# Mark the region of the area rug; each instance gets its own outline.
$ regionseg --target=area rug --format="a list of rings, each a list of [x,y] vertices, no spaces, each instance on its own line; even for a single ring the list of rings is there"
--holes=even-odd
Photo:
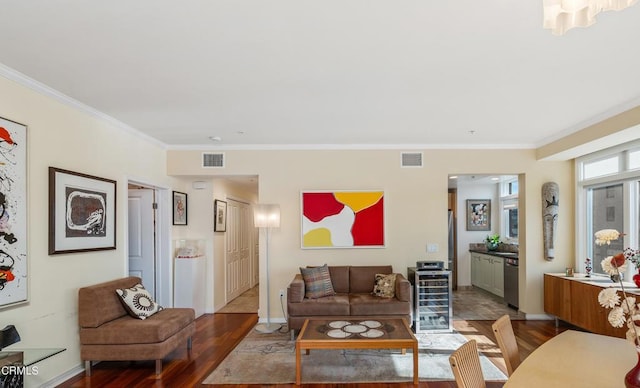
[[[410,350],[404,355],[398,350],[312,350],[309,355],[302,354],[302,383],[353,383],[376,382],[397,382],[412,381],[413,365],[413,356]],[[262,334],[252,331],[241,342],[203,382],[203,384],[291,384],[295,382],[295,341],[290,340],[290,333]],[[448,360],[450,354],[467,340],[463,335],[455,333],[443,334],[416,334],[419,341],[419,380],[426,381],[454,380]],[[506,381],[506,376],[488,359],[481,354],[481,366],[486,381]]]

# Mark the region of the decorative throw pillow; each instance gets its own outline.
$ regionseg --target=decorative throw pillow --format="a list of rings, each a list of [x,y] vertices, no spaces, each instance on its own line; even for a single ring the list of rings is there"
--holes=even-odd
[[[132,316],[143,320],[151,316],[157,312],[163,309],[163,307],[156,303],[152,298],[148,291],[144,288],[142,284],[137,284],[131,288],[121,289],[116,289],[116,293],[120,296],[122,302],[129,313]]]
[[[387,298],[391,298],[395,297],[395,288],[396,274],[375,274],[375,283],[372,295]]]
[[[328,268],[326,264],[320,267],[300,268],[301,273],[305,284],[305,297],[312,299],[335,295]]]

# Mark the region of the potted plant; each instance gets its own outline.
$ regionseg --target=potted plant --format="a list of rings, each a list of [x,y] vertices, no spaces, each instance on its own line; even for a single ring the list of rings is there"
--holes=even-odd
[[[492,234],[494,235],[488,235],[486,238],[485,243],[488,251],[496,251],[501,243],[500,239],[500,235],[496,234]]]

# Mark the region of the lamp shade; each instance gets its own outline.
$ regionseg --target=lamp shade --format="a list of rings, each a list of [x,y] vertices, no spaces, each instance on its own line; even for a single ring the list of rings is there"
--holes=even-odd
[[[279,205],[275,204],[259,204],[254,207],[254,223],[255,227],[278,228],[280,225],[280,209]]]
[[[568,30],[575,27],[587,27],[595,23],[595,18],[600,12],[614,10],[619,11],[634,4],[639,0],[543,0],[544,18],[543,24],[544,28],[551,29],[553,34],[558,35],[562,35]]]

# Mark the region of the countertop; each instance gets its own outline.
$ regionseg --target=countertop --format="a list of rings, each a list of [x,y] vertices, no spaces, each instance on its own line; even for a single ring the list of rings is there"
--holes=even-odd
[[[566,276],[565,273],[546,273],[549,275],[562,278],[573,281],[577,281],[588,284],[605,288],[615,288],[620,289],[622,288],[619,282],[612,282],[610,278],[604,276],[592,275],[592,277],[587,278],[585,273],[574,273],[574,276]],[[631,293],[635,295],[640,295],[640,289],[634,282],[623,281],[622,284],[624,287],[625,291]]]
[[[475,249],[471,249],[468,251],[472,252],[485,254],[497,257],[510,258],[518,258],[518,253],[512,252],[492,251]]]

